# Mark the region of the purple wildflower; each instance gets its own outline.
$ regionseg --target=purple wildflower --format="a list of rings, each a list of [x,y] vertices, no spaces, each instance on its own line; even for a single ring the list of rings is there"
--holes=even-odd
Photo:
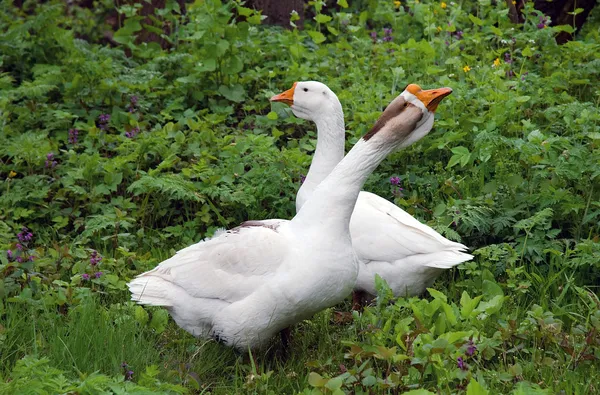
[[[370,34],[371,39],[376,40],[377,37],[377,33],[374,31],[373,30]]]
[[[68,139],[69,143],[74,145],[77,144],[79,131],[78,129],[70,129],[69,131],[69,135]]]
[[[134,371],[130,370],[128,370],[125,375],[125,380],[132,380],[132,377],[134,373]]]
[[[509,70],[506,72],[506,76],[509,78],[515,77],[514,76],[515,74],[513,70]]]
[[[468,370],[468,368],[462,357],[458,357],[457,360],[458,367],[462,370]]]
[[[20,256],[19,255],[16,259],[16,260],[18,263],[22,263],[23,261],[22,257]]]
[[[48,168],[52,168],[56,166],[57,165],[57,161],[54,160],[54,153],[51,152],[46,155],[45,167]]]
[[[35,257],[32,255],[29,256],[29,261],[32,262],[34,261]]]
[[[392,28],[384,28],[384,35],[383,40],[384,42],[388,42],[393,40],[392,33],[393,32]]]
[[[506,52],[504,58],[504,59],[507,64],[511,64],[512,62],[511,54],[508,52]]]
[[[135,137],[140,131],[139,127],[135,127],[130,130],[130,131],[125,133],[125,136],[130,139]]]
[[[17,243],[16,246],[17,250],[22,251],[23,249],[23,245],[21,243]]]
[[[545,16],[540,15],[539,18],[539,23],[537,24],[537,28],[540,29],[541,29],[545,28],[548,24],[548,18]]]
[[[395,186],[397,186],[399,185],[401,181],[399,177],[395,176],[394,176],[390,178],[390,183]]]
[[[300,177],[300,184],[303,184],[305,182],[306,176],[301,174]]]
[[[32,231],[31,233],[27,227],[22,227],[20,232],[17,235],[19,242],[27,244],[25,243],[27,243],[32,240],[33,236]]]
[[[128,365],[126,361],[124,361],[123,363],[122,361],[121,368],[123,368],[123,369],[127,367]]]
[[[98,118],[99,124],[100,129],[105,130],[107,129],[108,123],[110,120],[110,115],[108,114],[100,114]]]
[[[475,352],[478,349],[472,340],[473,339],[470,339],[467,346],[466,353],[468,356],[472,356]]]
[[[97,278],[97,279],[101,277],[103,274],[103,272],[99,272],[101,271],[95,273],[95,278]]]
[[[92,266],[96,266],[98,264],[102,261],[102,257],[100,256],[96,250],[93,250],[90,257],[90,263]]]
[[[7,250],[7,258],[10,260],[14,259],[13,258],[13,254],[12,250]]]
[[[526,79],[527,74],[528,76],[528,72],[526,72],[522,74],[521,77],[521,81],[525,81]]]
[[[131,113],[135,112],[138,101],[138,97],[134,95],[130,97],[130,104],[128,110]]]
[[[81,275],[82,279],[85,281],[89,280],[90,278],[89,274],[85,273]]]
[[[454,37],[459,40],[461,40],[463,37],[463,31],[461,30],[454,32]]]

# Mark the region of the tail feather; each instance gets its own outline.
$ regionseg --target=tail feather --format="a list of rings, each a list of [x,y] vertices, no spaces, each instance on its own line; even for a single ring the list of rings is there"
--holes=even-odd
[[[173,307],[173,302],[169,291],[173,286],[173,284],[156,276],[146,275],[142,275],[132,280],[128,285],[131,294],[131,300],[141,304],[168,307]]]
[[[426,258],[424,264],[429,267],[444,269],[449,269],[464,262],[468,261],[473,259],[473,255],[463,252],[459,250],[445,250],[447,251],[442,251],[431,254],[425,254],[425,256],[430,255],[430,256]]]

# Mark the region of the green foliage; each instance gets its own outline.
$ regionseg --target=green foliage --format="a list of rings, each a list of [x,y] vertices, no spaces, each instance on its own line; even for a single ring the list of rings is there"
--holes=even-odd
[[[25,2],[21,9],[4,0],[0,13],[0,281],[0,393],[75,392],[156,393],[189,391],[219,393],[437,393],[587,393],[597,392],[600,319],[596,284],[600,281],[600,111],[597,15],[593,15],[577,40],[558,47],[552,37],[573,27],[540,28],[540,14],[526,3],[524,25],[511,25],[504,2],[372,1],[308,1],[305,30],[261,26],[264,16],[239,1],[204,0],[187,3],[185,12],[172,0],[149,16],[142,15],[143,3],[98,1],[89,9],[59,1]],[[288,108],[268,101],[269,96],[289,88],[294,80],[320,79],[338,93],[346,114],[348,149],[372,125],[385,105],[410,82],[426,88],[447,85],[455,91],[439,108],[434,132],[414,146],[389,158],[369,180],[365,188],[388,198],[447,237],[470,245],[476,258],[441,279],[426,299],[389,300],[390,292],[380,280],[378,302],[344,327],[333,326],[337,316],[330,309],[301,324],[288,361],[270,360],[257,366],[240,361],[231,351],[211,342],[199,344],[174,326],[163,309],[145,309],[127,302],[126,281],[184,247],[247,219],[293,217],[295,193],[315,147],[314,127],[291,116]],[[390,176],[401,178],[401,186],[390,185]],[[129,381],[123,363],[135,372]],[[472,342],[477,352],[467,354]]]

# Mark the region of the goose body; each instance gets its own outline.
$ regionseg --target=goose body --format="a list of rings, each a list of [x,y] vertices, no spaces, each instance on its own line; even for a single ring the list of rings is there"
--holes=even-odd
[[[350,222],[350,230],[353,246],[359,259],[359,271],[355,288],[357,292],[375,295],[375,275],[379,275],[387,282],[395,296],[411,296],[421,294],[443,270],[472,259],[472,255],[466,253],[467,247],[462,244],[448,240],[430,227],[420,222],[393,203],[372,193],[360,191]],[[297,195],[296,202],[297,212],[308,201],[321,181],[327,176],[344,154],[345,131],[342,107],[336,95],[324,84],[314,81],[295,83],[293,88],[273,98],[274,101],[282,101],[289,105],[296,116],[315,122],[317,126],[317,146],[308,174]],[[435,107],[431,109],[422,108],[427,118],[423,124],[430,129],[433,123],[433,114]],[[324,91],[329,101],[315,106],[313,96],[322,96]],[[408,99],[412,98],[417,91],[409,86],[402,94]]]
[[[197,337],[212,337],[241,350],[261,348],[279,331],[343,300],[354,288],[358,272],[358,259],[352,247],[349,224],[356,200],[367,177],[388,154],[413,142],[427,134],[431,128],[422,110],[423,104],[416,97],[408,101],[400,95],[388,107],[374,127],[322,181],[292,220],[248,221],[236,228],[218,233],[212,238],[187,247],[152,270],[139,275],[128,284],[133,300],[141,304],[166,307],[178,325]],[[447,87],[436,93],[440,100],[451,92]]]

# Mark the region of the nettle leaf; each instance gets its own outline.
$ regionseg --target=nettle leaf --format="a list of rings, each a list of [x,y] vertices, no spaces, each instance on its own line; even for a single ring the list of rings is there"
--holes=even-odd
[[[318,44],[323,43],[326,39],[326,37],[321,33],[322,32],[309,30],[307,33],[317,45]]]
[[[332,17],[329,16],[324,14],[318,14],[313,18],[319,23],[327,23],[332,20]]]
[[[157,309],[152,314],[152,318],[149,325],[150,327],[160,334],[165,330],[168,323],[168,318],[169,316],[167,311],[163,309]]]
[[[478,381],[473,378],[472,378],[467,387],[466,392],[467,395],[488,395],[489,393]]]
[[[222,84],[219,88],[219,92],[227,99],[231,101],[238,102],[242,102],[245,98],[246,92],[240,84],[236,84],[231,87]]]
[[[459,164],[464,167],[470,162],[471,158],[471,154],[468,148],[463,146],[459,146],[451,149],[451,150],[454,155],[450,158],[447,167],[451,168],[457,164]]]
[[[142,26],[141,23],[142,17],[137,16],[126,19],[122,28],[116,31],[113,36],[113,39],[117,42],[124,45],[132,45],[135,38],[135,33],[142,30]]]

